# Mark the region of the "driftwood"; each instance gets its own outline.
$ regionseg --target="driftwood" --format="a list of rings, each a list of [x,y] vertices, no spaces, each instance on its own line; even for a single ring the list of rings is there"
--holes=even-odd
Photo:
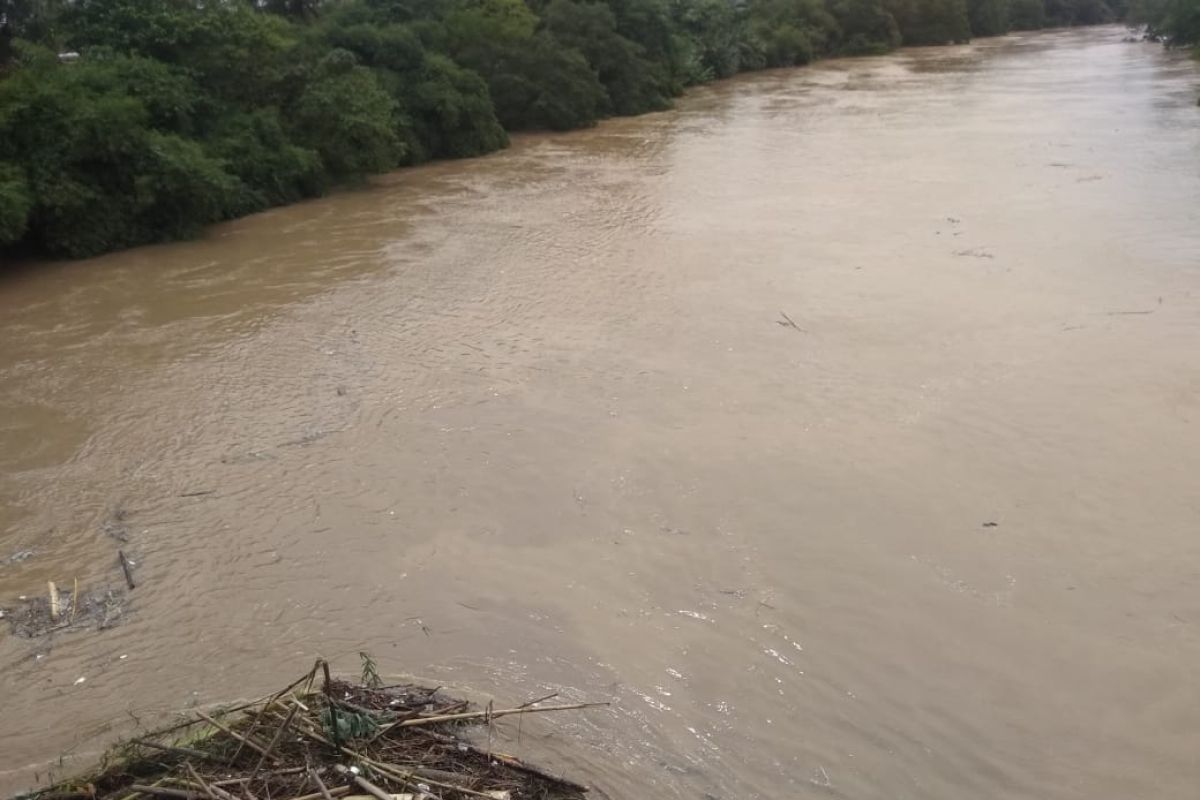
[[[135,584],[132,575],[130,563],[123,551],[124,550],[118,550],[118,554],[119,560],[128,589],[132,591],[135,587]]]

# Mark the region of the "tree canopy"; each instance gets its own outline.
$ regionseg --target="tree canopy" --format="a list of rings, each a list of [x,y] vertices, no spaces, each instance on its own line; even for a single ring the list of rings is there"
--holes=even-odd
[[[156,0],[0,0],[0,249],[16,247],[57,256],[80,257],[128,246],[189,236],[208,223],[303,199],[403,164],[480,155],[506,146],[510,130],[579,128],[605,117],[665,109],[685,87],[748,70],[804,64],[816,58],[884,52],[902,44],[947,44],[1023,28],[1108,21],[1126,11],[1103,0]],[[1136,14],[1172,41],[1194,44],[1200,36],[1200,0],[1137,0]]]

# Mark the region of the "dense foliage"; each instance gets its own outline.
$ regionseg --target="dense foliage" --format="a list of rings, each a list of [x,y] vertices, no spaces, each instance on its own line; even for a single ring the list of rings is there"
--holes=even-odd
[[[318,195],[331,186],[428,159],[475,156],[506,146],[508,130],[578,128],[604,117],[664,109],[687,86],[747,70],[798,65],[820,57],[884,52],[901,44],[943,44],[1024,28],[1108,21],[1124,11],[1101,0],[0,0],[0,248],[16,246],[71,258],[193,234],[207,223]],[[1196,0],[1143,0],[1154,3],[1154,23],[1182,41],[1195,41],[1200,22]]]
[[[1200,0],[1134,0],[1130,9],[1130,20],[1146,25],[1150,34],[1160,38],[1170,46],[1200,46]]]

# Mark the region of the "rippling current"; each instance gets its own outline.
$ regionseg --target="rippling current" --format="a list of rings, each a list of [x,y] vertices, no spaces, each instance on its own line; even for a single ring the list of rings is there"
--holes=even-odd
[[[759,74],[693,91],[672,112],[611,121],[577,134],[521,137],[502,154],[400,172],[361,189],[217,227],[199,241],[18,270],[0,278],[0,606],[59,585],[121,586],[116,547],[134,559],[138,586],[112,628],[26,639],[0,632],[0,792],[30,786],[65,754],[89,759],[112,739],[184,708],[267,692],[303,671],[319,653],[350,673],[365,649],[384,671],[444,684],[481,700],[519,701],[558,690],[564,699],[611,699],[610,708],[527,721],[505,747],[594,784],[600,798],[1196,799],[1200,768],[1200,64],[1111,28],[1025,35]]]

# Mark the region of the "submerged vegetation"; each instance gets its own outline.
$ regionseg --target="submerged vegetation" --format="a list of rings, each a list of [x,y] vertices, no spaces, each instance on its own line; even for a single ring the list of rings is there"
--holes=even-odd
[[[1125,15],[1124,0],[212,0],[0,0],[0,255],[15,248],[54,256],[81,257],[144,243],[189,237],[207,224],[299,200],[398,166],[484,154],[506,146],[509,130],[582,128],[604,117],[663,110],[688,86],[755,69],[800,65],[820,57],[880,53],[904,44],[946,44],[1023,28],[1100,23]],[[1192,9],[1194,27],[1196,0],[1147,0]]]

